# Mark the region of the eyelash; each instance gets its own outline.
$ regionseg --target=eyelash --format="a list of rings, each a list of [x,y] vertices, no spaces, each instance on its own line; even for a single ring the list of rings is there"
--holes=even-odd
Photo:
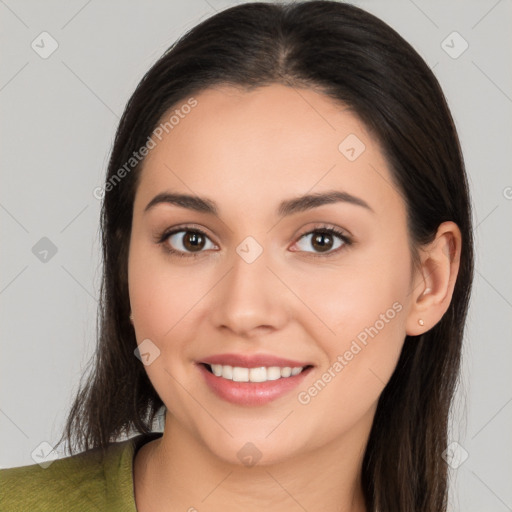
[[[157,244],[162,245],[164,251],[172,256],[182,257],[191,258],[189,257],[195,258],[203,254],[206,251],[191,252],[187,253],[180,251],[171,248],[165,243],[169,237],[175,234],[183,232],[185,233],[190,232],[200,234],[200,235],[209,239],[208,235],[200,229],[189,226],[180,226],[164,232],[156,237]],[[352,245],[353,241],[346,233],[334,227],[322,225],[304,233],[298,237],[297,242],[309,234],[319,233],[337,236],[344,244],[334,250],[324,253],[307,252],[308,256],[317,257],[329,257],[338,254],[342,249]],[[293,251],[297,253],[302,251]]]

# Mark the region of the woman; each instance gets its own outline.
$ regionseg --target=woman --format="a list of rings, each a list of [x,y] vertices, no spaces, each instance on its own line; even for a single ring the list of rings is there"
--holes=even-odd
[[[473,269],[470,202],[463,161],[454,124],[439,84],[420,56],[389,26],[359,8],[337,2],[317,1],[291,4],[250,3],[226,9],[190,30],[148,71],[128,103],[118,129],[104,188],[95,192],[104,199],[102,221],[104,269],[98,346],[92,370],[72,407],[64,435],[75,454],[42,468],[38,465],[2,471],[3,510],[222,510],[395,511],[439,512],[447,509],[447,473],[443,453],[447,445],[447,422],[458,370]],[[165,407],[164,433],[151,431],[160,408]],[[136,436],[119,442],[123,433]]]

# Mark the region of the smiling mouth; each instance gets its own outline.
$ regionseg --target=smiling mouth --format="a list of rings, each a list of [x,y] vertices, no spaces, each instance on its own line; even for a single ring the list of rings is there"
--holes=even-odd
[[[252,368],[226,365],[201,363],[208,371],[217,377],[236,382],[247,382],[258,383],[283,379],[295,376],[312,367],[312,365],[308,365],[300,367],[290,367],[270,366],[250,367]]]

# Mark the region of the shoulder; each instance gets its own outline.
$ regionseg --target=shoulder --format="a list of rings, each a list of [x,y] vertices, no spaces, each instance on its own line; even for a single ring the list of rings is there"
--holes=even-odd
[[[42,512],[104,510],[111,510],[113,504],[124,500],[128,503],[132,503],[134,512],[132,469],[134,452],[137,448],[154,437],[156,433],[152,433],[112,443],[103,451],[97,448],[53,461],[47,467],[37,464],[0,470],[0,512],[12,512],[19,511]]]
[[[51,510],[52,504],[62,506],[66,503],[78,503],[90,499],[101,509],[104,492],[103,485],[105,478],[103,468],[101,450],[93,450],[53,461],[47,467],[37,464],[32,465],[0,470],[0,479],[1,491],[0,510],[4,511],[13,510]],[[109,452],[112,453],[112,447],[108,447]]]

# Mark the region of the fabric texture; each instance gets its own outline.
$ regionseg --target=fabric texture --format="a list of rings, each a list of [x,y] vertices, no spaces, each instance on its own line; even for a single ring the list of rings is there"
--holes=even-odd
[[[153,432],[148,434],[140,434],[127,440],[111,443],[103,456],[100,449],[94,449],[53,461],[48,467],[44,468],[38,464],[0,470],[0,512],[94,512],[103,511],[136,512],[133,479],[133,460],[138,449],[144,444],[161,436],[162,432]]]

